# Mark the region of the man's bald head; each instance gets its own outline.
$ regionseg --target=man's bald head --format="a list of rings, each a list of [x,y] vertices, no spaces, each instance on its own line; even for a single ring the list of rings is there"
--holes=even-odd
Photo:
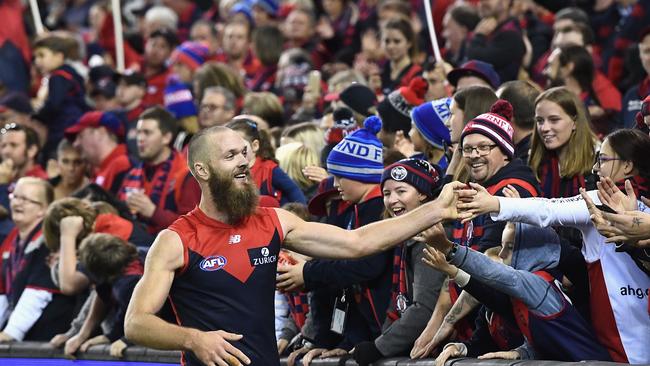
[[[227,127],[219,126],[212,126],[212,127],[200,130],[199,132],[192,137],[188,147],[188,165],[191,172],[195,177],[197,177],[194,165],[198,162],[208,162],[210,155],[215,153],[214,147],[219,147],[214,142],[219,140],[213,138],[214,135],[220,135],[229,133],[234,134],[237,133]]]

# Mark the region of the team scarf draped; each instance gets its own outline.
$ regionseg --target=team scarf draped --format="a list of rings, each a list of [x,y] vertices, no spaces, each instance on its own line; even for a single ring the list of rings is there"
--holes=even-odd
[[[169,186],[168,182],[174,160],[177,156],[178,152],[172,151],[167,159],[158,166],[151,180],[147,180],[143,161],[139,163],[132,169],[131,169],[124,179],[119,194],[119,199],[123,201],[127,200],[127,191],[135,189],[143,189],[145,193],[157,207],[165,204],[165,199],[169,190]]]
[[[405,257],[407,245],[403,243],[395,247],[394,251],[393,262],[392,287],[391,294],[391,300],[390,305],[387,311],[387,316],[392,322],[400,318],[402,313],[398,306],[398,296],[402,296],[406,299],[407,293],[405,263],[406,258]]]
[[[559,159],[555,153],[547,154],[546,158],[542,163],[539,169],[540,184],[543,192],[543,197],[548,198],[573,197],[579,194],[579,188],[584,188],[588,190],[595,188],[595,177],[593,174],[583,175],[582,174],[571,177],[561,177],[559,169]]]
[[[622,192],[626,193],[625,186],[625,181],[630,180],[636,196],[638,200],[642,197],[650,198],[650,191],[647,179],[637,175],[623,179],[615,183]]]

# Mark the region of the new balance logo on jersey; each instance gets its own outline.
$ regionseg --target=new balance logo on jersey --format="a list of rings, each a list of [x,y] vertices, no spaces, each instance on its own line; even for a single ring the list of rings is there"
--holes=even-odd
[[[241,235],[231,235],[229,239],[228,245],[229,244],[237,244],[241,242]]]
[[[200,269],[204,271],[216,271],[222,269],[227,263],[227,259],[222,256],[211,256],[202,260],[199,265]]]

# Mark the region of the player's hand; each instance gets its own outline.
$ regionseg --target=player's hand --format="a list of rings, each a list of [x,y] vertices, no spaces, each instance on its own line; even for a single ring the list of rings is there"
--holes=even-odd
[[[156,206],[147,195],[142,192],[132,192],[128,197],[126,201],[127,205],[131,211],[138,214],[142,217],[147,218],[151,218],[155,212]]]
[[[110,354],[112,357],[121,358],[123,357],[123,353],[124,351],[128,346],[125,342],[120,339],[117,340],[111,344],[110,350]]]
[[[444,186],[437,199],[433,203],[438,207],[436,208],[442,210],[441,218],[444,220],[450,220],[457,219],[461,218],[458,213],[457,207],[458,201],[458,190],[465,188],[467,186],[464,184],[456,181],[448,183]]]
[[[456,345],[451,344],[451,345],[446,346],[442,352],[438,356],[435,361],[436,366],[444,366],[446,361],[450,358],[460,357],[463,355],[462,354]]]
[[[70,336],[65,333],[61,333],[54,336],[49,342],[51,346],[55,348],[59,348],[65,344],[67,340],[69,340],[71,336]]]
[[[82,216],[67,216],[60,220],[60,232],[62,237],[67,237],[76,239],[81,232],[82,232],[84,228],[84,224]]]
[[[209,366],[232,366],[246,364],[250,364],[250,359],[241,351],[229,343],[229,341],[237,341],[242,339],[243,335],[226,332],[220,329],[219,331],[203,332],[198,331],[192,338],[191,350],[200,361]]]
[[[110,343],[110,340],[104,335],[101,335],[94,337],[86,341],[79,347],[79,351],[84,353],[92,346],[97,345],[106,344]]]
[[[296,259],[296,264],[290,264],[278,265],[278,275],[276,279],[277,287],[280,291],[286,292],[291,291],[298,291],[304,288],[304,282],[303,269],[306,262],[305,261]]]
[[[471,189],[460,190],[457,192],[459,197],[458,209],[461,213],[462,223],[467,222],[480,215],[491,212],[498,212],[500,208],[498,199],[490,194],[485,188],[478,184],[474,183],[469,183]]]

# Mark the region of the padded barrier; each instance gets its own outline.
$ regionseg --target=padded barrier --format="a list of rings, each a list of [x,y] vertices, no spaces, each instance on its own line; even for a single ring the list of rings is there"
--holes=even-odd
[[[149,349],[141,347],[130,347],[125,350],[125,356],[119,360],[110,356],[109,351],[110,345],[93,346],[85,353],[77,355],[77,359],[81,360],[104,361],[118,361],[145,362],[161,364],[179,364],[180,352],[174,351],[164,351]],[[57,359],[64,358],[62,349],[54,349],[48,343],[30,342],[18,342],[9,344],[0,344],[0,364],[3,364],[1,358]],[[575,363],[548,361],[492,360],[481,360],[469,358],[447,360],[446,366],[568,366],[572,365],[589,366],[602,366],[625,365],[620,363],[602,362],[585,362]],[[374,366],[435,366],[434,359],[412,360],[405,358],[391,358],[377,361]],[[344,360],[337,358],[317,359],[312,362],[312,366],[357,366],[356,362],[350,359]],[[281,359],[281,365],[286,366],[286,359]]]

